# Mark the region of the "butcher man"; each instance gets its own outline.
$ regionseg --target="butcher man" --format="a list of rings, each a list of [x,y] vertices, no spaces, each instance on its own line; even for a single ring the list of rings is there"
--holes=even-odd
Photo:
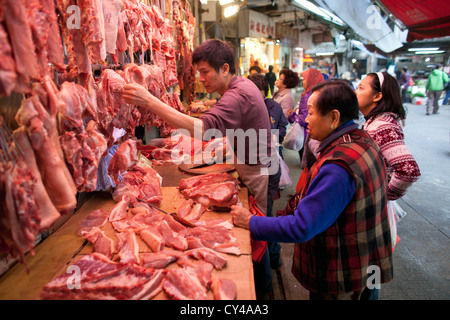
[[[227,136],[228,142],[233,144],[236,170],[245,185],[256,200],[256,205],[266,215],[268,187],[277,188],[280,176],[278,157],[271,136],[271,127],[268,112],[261,94],[257,87],[249,80],[244,77],[237,76],[233,51],[225,42],[218,40],[208,40],[195,49],[192,60],[199,73],[199,79],[208,93],[218,92],[222,97],[214,106],[198,119],[179,112],[161,101],[143,87],[137,84],[128,84],[124,86],[123,95],[126,102],[132,105],[138,105],[146,108],[176,128],[188,130],[192,137],[198,136],[199,129],[204,140],[210,140],[212,129],[218,130],[223,136]],[[239,142],[244,144],[244,155],[240,150]],[[267,275],[270,279],[270,268]]]

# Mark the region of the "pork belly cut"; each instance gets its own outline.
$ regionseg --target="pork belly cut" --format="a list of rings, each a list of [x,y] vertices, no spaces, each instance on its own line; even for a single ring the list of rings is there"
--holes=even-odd
[[[237,181],[234,177],[227,173],[209,173],[211,174],[206,174],[192,177],[184,179],[181,180],[179,184],[179,189],[182,190],[200,186],[201,185],[207,185],[228,181]]]
[[[166,221],[169,226],[175,233],[179,233],[185,230],[187,228],[179,222],[174,219],[171,215],[163,215],[163,220]]]
[[[240,188],[237,179],[236,179],[227,173],[213,173],[181,180],[179,184],[179,190],[186,198],[194,200],[194,202],[199,203],[206,207],[226,207],[228,208],[238,203],[239,200],[238,195]]]
[[[128,216],[128,211],[130,200],[125,194],[120,201],[114,206],[110,213],[109,217],[109,221],[113,222],[114,221],[118,221],[124,219]]]
[[[149,209],[145,207],[132,207],[134,208],[129,208],[129,212],[133,215],[141,214],[145,215],[149,213]]]
[[[117,34],[116,47],[118,52],[121,53],[127,50],[127,41],[125,32],[124,27],[124,19],[126,19],[126,17],[124,14],[124,12],[120,12],[118,16],[118,24],[117,26],[118,30]]]
[[[58,20],[55,9],[54,1],[50,0],[44,0],[43,5],[47,10],[49,14],[50,22],[49,32],[47,40],[47,50],[49,62],[51,62],[59,71],[63,71],[65,68],[64,55],[64,51],[61,37],[58,25]]]
[[[118,0],[102,0],[103,10],[103,14],[105,31],[105,48],[107,53],[115,54],[117,50],[117,46],[116,46],[118,34],[119,20],[119,16],[123,5],[122,1]],[[122,28],[123,30],[123,23]]]
[[[79,191],[95,191],[97,187],[97,171],[101,158],[107,151],[107,141],[103,134],[99,131],[98,126],[96,121],[92,120],[85,126],[84,121],[87,117],[97,119],[97,103],[94,90],[89,91],[79,84],[67,81],[62,84],[58,95],[63,102],[62,106],[59,111],[60,144],[64,152],[65,158]]]
[[[27,19],[30,26],[32,37],[35,47],[38,65],[38,68],[40,75],[50,75],[51,69],[50,71],[47,48],[48,36],[50,30],[51,22],[51,14],[53,15],[56,13],[47,11],[43,6],[42,0],[25,0],[25,7]]]
[[[228,261],[228,260],[227,256],[216,251],[212,249],[204,247],[200,248],[198,248],[189,250],[184,253],[188,256],[193,257],[199,260],[203,260],[212,264],[216,269],[221,270],[225,265]]]
[[[237,295],[237,288],[235,283],[233,280],[225,278],[213,277],[212,280],[211,287],[214,297],[215,300],[235,300]]]
[[[144,241],[151,249],[154,253],[161,251],[164,247],[165,246],[165,242],[163,236],[155,229],[157,228],[148,228],[140,231],[140,236]]]
[[[120,233],[116,234],[117,240],[118,238],[117,247],[118,253],[115,259],[119,259],[121,263],[138,264],[140,263],[139,252],[139,245],[138,245],[135,233],[131,231],[125,231],[124,233]]]
[[[139,213],[135,215],[118,221],[112,221],[113,228],[118,232],[123,232],[128,230],[137,233],[141,232],[140,231],[149,227],[155,227],[154,223],[163,220],[164,216],[158,213],[149,213],[151,214],[143,213]]]
[[[31,78],[38,80],[41,78],[39,71],[38,62],[29,21],[26,12],[25,0],[4,0],[2,6],[4,6],[4,17],[5,23],[9,36],[13,50],[15,60],[18,73],[22,75],[28,82]]]
[[[230,242],[226,243],[222,243],[220,244],[216,243],[214,246],[214,250],[224,253],[232,254],[236,255],[240,255],[241,253],[241,251],[238,243],[236,242]]]
[[[134,265],[117,263],[113,262],[100,253],[93,253],[82,258],[73,265],[78,267],[80,271],[80,288],[74,287],[69,288],[68,283],[71,283],[69,277],[73,276],[73,273],[65,273],[56,277],[49,283],[45,285],[41,293],[41,299],[109,299],[150,299],[160,292],[162,288],[162,283],[165,277],[166,270],[160,270],[148,269]]]
[[[163,269],[167,267],[170,263],[176,262],[178,258],[177,257],[173,255],[169,255],[161,252],[156,252],[152,253],[145,253],[141,254],[142,266],[146,268]]]
[[[34,193],[34,188],[36,181],[31,172],[22,160],[18,160],[13,166],[9,161],[4,167],[0,161],[0,196],[3,198],[0,213],[0,252],[10,252],[14,258],[19,257],[22,262],[24,262],[24,256],[27,251],[33,249],[36,235],[38,235],[40,222],[39,210]]]
[[[198,221],[194,222],[195,227],[196,226],[213,227],[223,227],[229,230],[233,229],[234,227],[234,225],[232,221],[232,218],[226,220],[224,219],[217,218],[215,219],[211,219]]]
[[[201,247],[205,247],[226,253],[231,253],[236,255],[240,255],[241,251],[239,245],[235,236],[229,230],[224,227],[220,226],[207,227],[203,226],[198,226],[200,227],[188,228],[181,233],[187,240],[189,249],[192,249]]]
[[[23,100],[20,108],[15,117],[18,124],[25,127],[36,158],[36,162],[40,172],[44,185],[49,196],[58,211],[62,212],[66,212],[76,207],[76,188],[74,193],[72,186],[73,182],[72,177],[66,176],[67,167],[64,161],[60,156],[60,145],[54,140],[53,135],[57,129],[53,124],[51,116],[44,107],[37,96],[33,96]]]
[[[131,224],[133,223],[128,219],[122,219],[124,220],[115,221],[111,222],[112,227],[113,225],[114,230],[118,232],[122,232],[129,231],[138,232],[144,228],[137,227]]]
[[[93,63],[94,62],[102,63],[106,58],[105,35],[105,29],[102,0],[81,0],[77,2],[81,9],[81,26],[80,33],[82,33],[82,37],[83,43],[87,46],[90,57]]]
[[[83,234],[84,238],[93,244],[94,248],[94,252],[100,253],[111,259],[115,250],[115,244],[113,240],[106,236],[106,234],[97,227],[93,227],[87,232]]]
[[[85,282],[96,281],[104,278],[114,276],[127,266],[121,265],[108,259],[105,255],[98,253],[93,253],[83,257],[72,265],[79,268],[80,273],[81,285]],[[68,288],[68,283],[72,283],[68,279],[74,273],[66,272],[61,275],[57,276],[51,281],[43,287],[41,294],[41,298],[46,299],[55,299],[62,298],[70,292],[66,291]]]
[[[180,206],[177,211],[177,215],[182,218],[186,217],[191,211],[194,204],[194,201],[191,199],[186,199]]]
[[[42,231],[47,229],[61,216],[51,200],[43,183],[41,175],[37,165],[35,156],[29,140],[28,136],[24,127],[20,127],[14,131],[13,135],[16,143],[24,153],[23,159],[36,180],[34,192],[39,211],[40,221],[39,229]]]
[[[92,212],[78,224],[76,232],[78,235],[82,236],[88,232],[93,228],[98,227],[96,228],[100,228],[108,221],[109,215],[109,213],[102,209],[97,209]]]
[[[123,175],[123,179],[118,183],[113,193],[113,198],[115,201],[119,201],[123,195],[128,195],[132,203],[139,201],[156,205],[160,205],[162,201],[162,194],[161,185],[162,179],[155,170],[149,167],[145,167],[138,165],[136,165],[129,169],[127,173]]]
[[[159,223],[158,224],[158,230],[163,237],[164,237],[165,245],[173,248],[177,250],[183,251],[187,249],[188,245],[187,241],[184,237],[179,235],[178,233],[173,231],[165,220],[164,220]]]
[[[197,274],[193,271],[186,268],[179,268],[177,269],[169,270],[163,283],[163,288],[165,292],[171,299],[178,300],[204,300],[208,299],[207,295],[207,291],[198,278]]]
[[[136,225],[139,224],[146,227],[151,226],[155,226],[153,225],[159,221],[160,221],[164,220],[165,216],[164,215],[154,211],[150,211],[146,213],[143,212],[135,214],[134,216],[129,219],[134,222]]]
[[[134,265],[127,265],[126,267],[113,277],[107,277],[94,282],[88,282],[83,285],[81,289],[83,291],[84,295],[83,299],[121,300],[146,300],[151,298],[161,291],[161,283],[164,278],[165,271],[163,270],[148,269]]]
[[[196,263],[196,264],[192,266],[188,266],[187,269],[193,271],[197,276],[197,277],[202,285],[208,290],[211,284],[212,278],[212,272],[214,268],[213,264],[210,263],[202,260],[201,260]]]
[[[185,217],[186,220],[191,221],[196,221],[200,219],[205,211],[208,208],[199,203],[197,203],[193,205],[192,209],[188,215],[186,216]]]
[[[238,195],[238,187],[237,182],[233,181],[227,181],[225,182],[217,183],[209,185],[204,185],[200,187],[187,189],[182,191],[183,195],[194,200],[196,202],[201,204],[206,207],[230,207],[237,204],[239,200]]]

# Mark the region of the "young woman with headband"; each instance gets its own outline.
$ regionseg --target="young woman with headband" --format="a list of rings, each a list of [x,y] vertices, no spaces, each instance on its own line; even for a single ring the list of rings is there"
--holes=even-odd
[[[397,80],[385,72],[378,72],[376,73],[369,73],[360,83],[356,91],[359,107],[366,120],[362,127],[375,141],[379,146],[386,163],[389,176],[388,193],[388,200],[396,200],[402,197],[410,186],[420,178],[420,170],[414,158],[405,145],[405,140],[402,128],[406,115],[402,102],[399,88]]]

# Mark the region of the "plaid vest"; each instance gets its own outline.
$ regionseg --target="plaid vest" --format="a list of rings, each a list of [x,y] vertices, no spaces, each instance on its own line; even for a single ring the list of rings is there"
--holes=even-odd
[[[393,277],[392,258],[392,250],[387,210],[387,201],[386,194],[387,190],[386,169],[378,147],[368,134],[362,130],[354,129],[335,140],[322,151],[316,162],[309,171],[300,188],[300,198],[303,198],[311,182],[315,177],[324,163],[335,163],[343,167],[354,177],[356,184],[355,194],[350,202],[333,225],[323,232],[307,242],[295,244],[292,273],[305,288],[313,292],[329,293],[334,294],[359,290],[366,287],[368,278],[372,284],[374,277],[373,269],[380,270],[378,280],[382,283],[391,281]]]

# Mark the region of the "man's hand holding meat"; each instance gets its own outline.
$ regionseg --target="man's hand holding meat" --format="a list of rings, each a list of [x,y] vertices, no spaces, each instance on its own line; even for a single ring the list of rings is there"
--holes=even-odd
[[[148,109],[158,116],[166,121],[175,128],[183,128],[189,131],[192,137],[194,135],[194,129],[200,130],[203,135],[203,123],[201,120],[194,118],[182,113],[171,107],[154,96],[144,87],[135,83],[124,85],[123,92],[123,97],[126,103],[133,105],[141,106]]]
[[[123,97],[126,102],[132,105],[144,106],[150,105],[150,106],[154,105],[158,102],[161,102],[157,98],[152,95],[147,89],[140,85],[136,83],[125,84],[123,90]]]
[[[247,229],[249,229],[249,222],[252,215],[249,210],[241,206],[239,206],[233,205],[235,206],[231,206],[231,213],[234,225]]]

